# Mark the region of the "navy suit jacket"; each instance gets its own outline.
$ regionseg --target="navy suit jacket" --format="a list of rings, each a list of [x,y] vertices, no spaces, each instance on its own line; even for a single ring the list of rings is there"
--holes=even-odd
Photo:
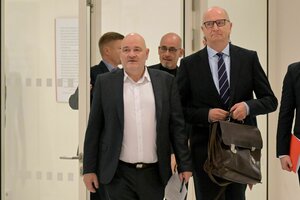
[[[214,83],[209,64],[207,49],[205,46],[205,48],[189,56],[182,59],[177,74],[177,79],[186,121],[192,125],[191,143],[192,147],[200,143],[206,146],[208,141],[209,133],[208,111],[212,108],[222,108],[221,99]],[[277,100],[271,88],[267,78],[261,66],[256,52],[252,51],[230,44],[230,107],[239,102],[246,102],[249,107],[250,112],[244,121],[245,124],[256,125],[256,115],[265,114],[274,111],[277,107]],[[253,92],[257,96],[254,100]]]
[[[95,85],[94,97],[89,118],[88,126],[86,132],[84,146],[84,160],[83,158],[84,173],[96,173],[101,184],[107,184],[112,180],[117,168],[121,151],[123,137],[124,121],[124,111],[123,90],[124,74],[123,69],[119,69],[113,72],[99,75]],[[192,171],[190,155],[187,143],[188,137],[185,131],[184,119],[176,82],[173,76],[161,71],[152,69],[148,69],[154,93],[156,113],[157,147],[157,152],[160,175],[163,183],[166,184],[171,175],[170,158],[171,145],[172,145],[177,159],[179,172],[186,171]]]
[[[295,122],[293,132],[300,140],[300,62],[297,62],[290,65],[284,79],[283,84],[281,102],[278,121],[277,134],[277,157],[281,155],[289,155],[290,144],[290,140],[292,131],[292,125],[295,116]],[[295,114],[296,111],[296,116]]]
[[[110,71],[108,69],[107,67],[103,61],[102,60],[99,64],[92,67],[91,66],[90,73],[90,78],[91,78],[90,82],[92,86],[92,88],[94,87],[96,80],[96,79],[99,74],[102,74]]]

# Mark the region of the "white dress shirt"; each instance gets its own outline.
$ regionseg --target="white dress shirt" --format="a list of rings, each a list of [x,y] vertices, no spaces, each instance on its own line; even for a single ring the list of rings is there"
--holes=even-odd
[[[140,162],[147,163],[153,163],[157,162],[156,141],[156,121],[155,102],[153,89],[150,77],[146,67],[145,72],[141,79],[136,82],[131,79],[125,71],[124,72],[123,101],[124,99],[124,131],[122,147],[121,151],[120,160],[129,163],[136,163]]]

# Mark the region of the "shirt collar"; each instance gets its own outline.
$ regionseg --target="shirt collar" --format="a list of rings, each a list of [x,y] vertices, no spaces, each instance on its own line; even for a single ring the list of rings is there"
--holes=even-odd
[[[109,71],[111,72],[111,71],[116,67],[112,65],[104,60],[102,60],[106,66]]]
[[[207,50],[209,58],[215,57],[214,56],[218,53],[220,53],[216,51],[208,46],[207,45]],[[229,44],[229,42],[227,45],[221,52],[225,55],[229,57],[229,46],[230,48]]]
[[[138,82],[133,81],[131,77],[127,74],[125,70],[123,70],[124,72],[124,82],[130,81],[134,83],[138,83],[151,82],[150,76],[148,70],[146,66],[145,69],[143,76],[137,81]]]

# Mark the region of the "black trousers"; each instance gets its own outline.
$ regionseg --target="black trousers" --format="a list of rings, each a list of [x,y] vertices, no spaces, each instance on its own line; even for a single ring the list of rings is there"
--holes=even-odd
[[[159,173],[158,165],[151,167],[143,169],[139,169],[133,168],[123,164],[119,164],[115,176],[109,184],[100,184],[98,191],[99,196],[101,200],[162,200],[164,197],[164,189],[165,187],[161,180]]]
[[[245,200],[245,192],[247,185],[237,183],[233,183],[225,187],[221,187],[213,182],[211,180],[203,168],[204,163],[207,158],[207,143],[202,143],[200,144],[191,146],[192,157],[194,166],[193,173],[195,191],[196,199],[199,200]]]
[[[96,193],[90,193],[90,200],[101,200],[99,195],[97,191]]]

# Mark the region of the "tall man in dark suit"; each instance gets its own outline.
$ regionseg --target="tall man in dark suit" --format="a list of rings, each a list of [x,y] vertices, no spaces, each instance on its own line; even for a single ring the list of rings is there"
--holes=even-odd
[[[293,131],[295,136],[300,139],[300,62],[298,62],[290,65],[284,79],[283,84],[281,102],[279,116],[278,120],[277,135],[277,157],[279,157],[281,162],[282,169],[287,171],[291,171],[292,165],[291,160],[289,155],[291,135],[292,131],[292,127],[293,121],[295,116],[295,122]],[[300,182],[300,173],[298,169],[299,184]],[[296,117],[295,115],[296,110]]]
[[[206,39],[207,46],[201,50],[187,57],[182,59],[177,74],[177,79],[183,107],[186,122],[192,124],[192,131],[190,139],[192,158],[194,166],[193,175],[197,200],[209,200],[214,199],[220,194],[220,199],[233,200],[244,200],[246,185],[243,184],[233,183],[223,188],[212,182],[206,173],[203,169],[204,162],[207,158],[207,145],[209,137],[209,124],[216,121],[225,120],[231,111],[233,119],[239,120],[243,120],[245,124],[256,125],[256,116],[274,111],[277,106],[277,100],[272,91],[267,78],[261,66],[256,52],[244,49],[234,45],[230,44],[229,40],[232,24],[227,13],[224,9],[217,7],[212,7],[205,12],[203,16],[203,21],[202,30]],[[223,69],[222,73],[218,74],[218,68]],[[254,91],[256,99],[252,96]]]
[[[121,47],[121,61],[124,68],[98,76],[95,86],[94,96],[84,143],[84,157],[83,161],[84,173],[84,181],[88,190],[92,192],[99,191],[101,199],[122,200],[136,200],[141,199],[145,200],[164,199],[164,188],[171,176],[170,159],[171,144],[177,158],[179,175],[181,180],[188,181],[191,175],[192,166],[187,141],[187,136],[176,82],[173,76],[159,70],[147,69],[145,65],[149,52],[142,36],[132,32],[123,39]]]
[[[98,44],[99,49],[102,60],[99,64],[91,67],[90,73],[91,95],[91,101],[92,99],[93,89],[96,79],[97,75],[104,73],[109,72],[115,69],[121,64],[120,57],[120,52],[121,42],[124,37],[122,34],[115,32],[107,32],[100,37]],[[69,99],[69,104],[72,109],[78,109],[78,88],[77,88],[74,94],[71,95]]]

